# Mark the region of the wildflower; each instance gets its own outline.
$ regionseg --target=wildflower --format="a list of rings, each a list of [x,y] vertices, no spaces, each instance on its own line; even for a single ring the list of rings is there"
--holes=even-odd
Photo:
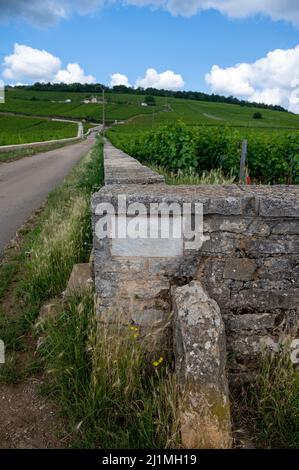
[[[158,361],[155,361],[152,363],[154,367],[158,367],[162,364],[164,360],[162,356]]]
[[[139,332],[137,331],[139,331],[139,327],[135,326],[131,326],[131,331]]]

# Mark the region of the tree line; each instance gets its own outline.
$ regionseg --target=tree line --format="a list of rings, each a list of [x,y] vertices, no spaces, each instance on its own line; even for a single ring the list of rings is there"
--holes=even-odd
[[[71,84],[57,83],[40,83],[38,82],[29,86],[21,86],[21,88],[38,91],[51,91],[72,92],[95,93],[101,93],[103,89],[108,93],[117,93],[139,95],[147,95],[163,97],[169,97],[199,101],[235,104],[246,107],[251,107],[274,110],[277,111],[288,112],[286,109],[278,105],[269,105],[262,103],[250,102],[245,100],[241,100],[232,96],[227,97],[216,94],[209,94],[201,92],[189,91],[175,91],[152,88],[135,88],[127,87],[122,85],[110,87],[100,84],[85,84],[75,83]]]

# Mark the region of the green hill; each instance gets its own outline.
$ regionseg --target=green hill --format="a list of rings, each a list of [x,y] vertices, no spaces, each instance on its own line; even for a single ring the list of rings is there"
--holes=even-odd
[[[167,124],[182,120],[188,125],[222,126],[245,127],[256,129],[299,129],[299,115],[283,112],[231,104],[173,98],[155,96],[156,106],[145,107],[140,104],[145,100],[145,95],[107,92],[105,100],[106,117],[108,122],[120,121],[135,118],[132,122],[135,128],[143,129],[162,124]],[[0,105],[0,112],[8,112],[34,116],[53,116],[80,119],[85,119],[89,121],[102,121],[102,94],[47,91],[38,91],[27,89],[9,88],[6,94],[6,103]],[[93,97],[98,98],[98,103],[92,103],[84,104],[83,101]],[[257,120],[253,119],[253,114],[258,111],[262,112],[262,119]]]

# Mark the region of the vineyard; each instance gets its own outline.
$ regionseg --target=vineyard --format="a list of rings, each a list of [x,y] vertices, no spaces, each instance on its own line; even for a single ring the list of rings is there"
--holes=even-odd
[[[0,111],[28,115],[72,118],[98,122],[102,120],[102,94],[93,94],[93,95],[81,93],[47,92],[43,92],[18,89],[10,89],[6,94],[6,102],[1,104]],[[152,112],[150,108],[140,108],[144,97],[121,95],[112,96],[110,95],[105,98],[105,113],[108,121],[123,120],[139,115],[140,113],[149,114]],[[83,100],[88,100],[92,97],[97,98],[98,103],[84,103]],[[161,111],[163,106],[157,106],[157,111]]]
[[[271,184],[299,183],[299,116],[292,113],[218,102],[200,101],[159,96],[154,96],[153,105],[144,106],[145,95],[115,92],[110,90],[105,93],[105,117],[108,124],[119,123],[110,127],[107,135],[115,145],[147,164],[157,166],[176,175],[186,173],[196,182],[203,173],[214,170],[221,171],[224,177],[229,179],[238,177],[242,140],[247,138],[248,144],[247,172],[252,182]],[[76,136],[76,124],[47,121],[42,119],[43,116],[83,120],[85,132],[93,122],[100,122],[102,118],[103,98],[101,93],[90,94],[81,92],[43,91],[18,88],[8,88],[6,95],[6,102],[0,106],[0,112],[13,113],[19,116],[0,116],[0,145],[49,140]]]
[[[130,135],[118,128],[110,129],[109,136],[112,143],[134,157],[147,164],[160,166],[165,169],[176,174],[183,172],[193,175],[198,175],[215,170],[220,170],[228,177],[233,177],[237,180],[240,166],[241,148],[243,138],[247,138],[248,142],[247,173],[253,183],[274,184],[299,184],[299,132],[284,131],[276,132],[263,131],[255,132],[251,130],[243,131],[226,127],[189,127],[182,123],[178,123]]]
[[[78,128],[77,124],[73,123],[65,122],[50,121],[42,119],[7,116],[0,116],[0,146],[36,142],[40,142],[59,139],[75,137],[77,136]]]
[[[144,95],[110,92],[105,93],[105,110],[106,120],[111,123],[130,119],[130,123],[137,129],[143,130],[153,127],[171,124],[181,120],[189,126],[203,125],[208,126],[219,126],[248,127],[258,129],[274,129],[278,128],[293,129],[299,129],[299,116],[291,113],[281,112],[266,109],[262,111],[263,119],[253,120],[253,114],[259,109],[246,107],[234,104],[208,102],[155,96],[155,106],[142,107],[145,98]],[[102,118],[102,93],[91,94],[73,92],[39,91],[15,88],[6,90],[6,103],[0,105],[0,112],[8,112],[33,116],[65,117],[90,121],[100,122]],[[82,101],[89,100],[94,96],[99,102],[86,104]]]

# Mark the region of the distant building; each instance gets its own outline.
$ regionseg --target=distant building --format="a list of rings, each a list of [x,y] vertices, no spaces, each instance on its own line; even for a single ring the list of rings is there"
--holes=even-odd
[[[99,101],[98,101],[97,97],[92,97],[89,99],[85,99],[81,102],[84,104],[97,104],[101,102]]]

